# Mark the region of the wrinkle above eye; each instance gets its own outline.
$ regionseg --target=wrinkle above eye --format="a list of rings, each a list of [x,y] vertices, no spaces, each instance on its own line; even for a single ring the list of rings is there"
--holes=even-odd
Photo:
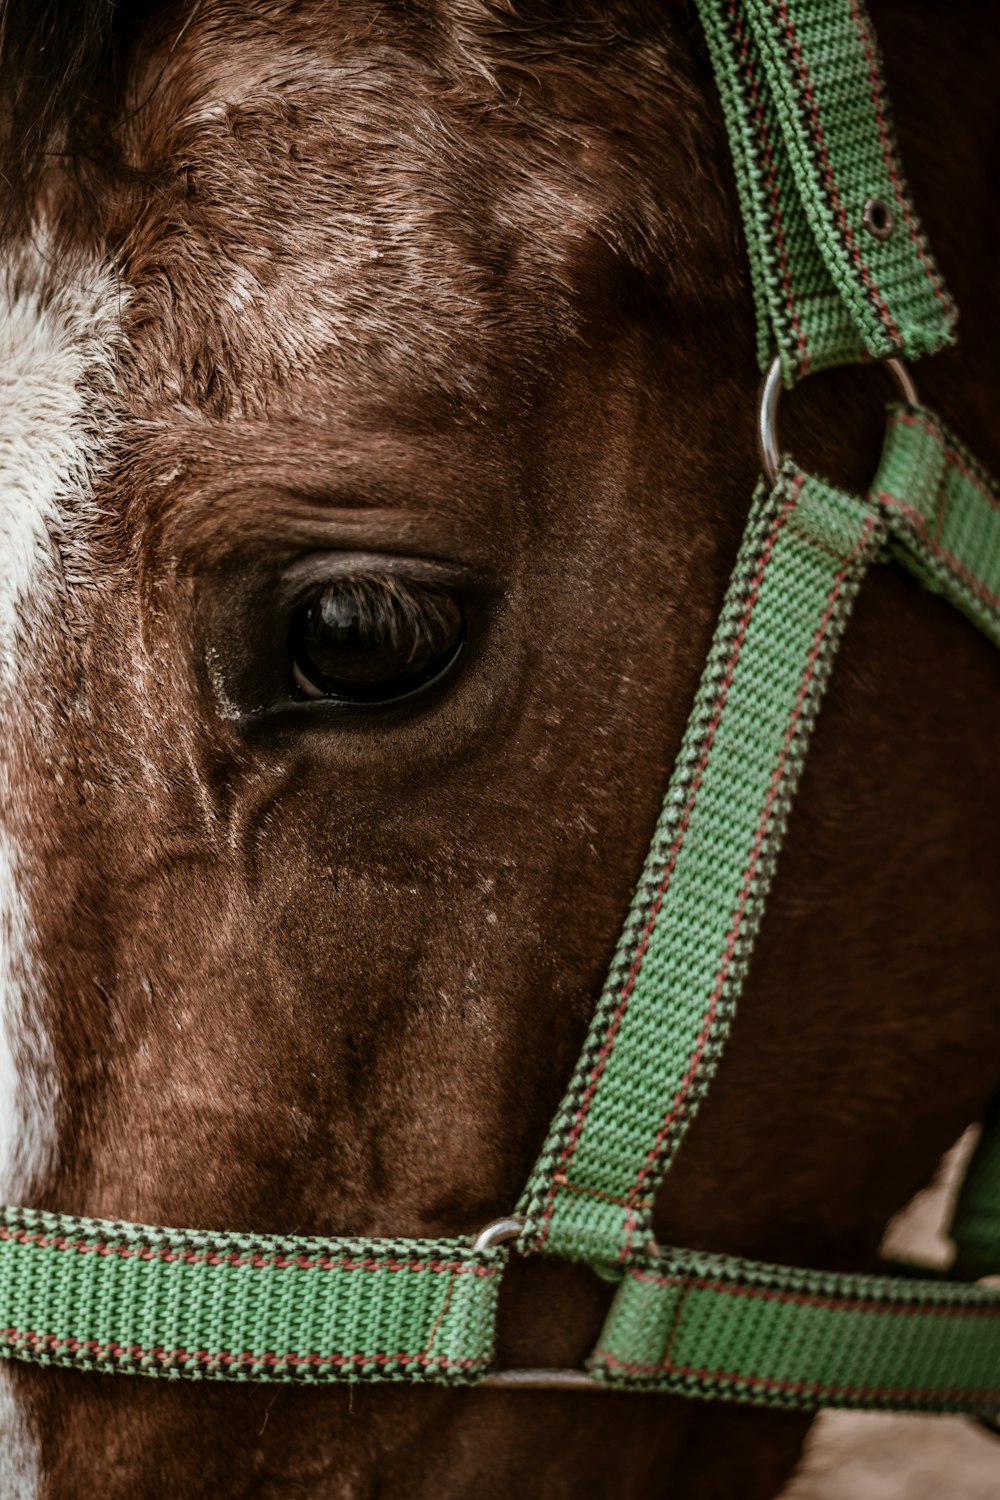
[[[365,553],[383,560],[382,571],[398,572],[408,560],[449,566],[483,586],[494,586],[507,558],[489,527],[450,513],[397,507],[381,509],[317,507],[297,497],[276,493],[273,487],[264,492],[249,490],[207,505],[182,539],[173,534],[168,568],[176,576],[189,576],[230,566],[249,556],[290,571],[295,563],[317,554]]]
[[[488,576],[511,551],[513,521],[521,500],[517,465],[501,454],[498,434],[451,432],[437,436],[338,431],[335,438],[314,424],[212,423],[179,421],[176,431],[145,429],[124,461],[134,506],[143,513],[143,544],[156,568],[183,574],[219,566],[247,551],[269,549],[272,555],[347,548],[462,559],[472,570]]]

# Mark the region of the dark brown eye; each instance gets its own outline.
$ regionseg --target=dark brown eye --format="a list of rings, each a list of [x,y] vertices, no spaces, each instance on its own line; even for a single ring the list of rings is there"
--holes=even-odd
[[[459,599],[447,589],[388,576],[344,577],[329,583],[303,603],[292,616],[290,640],[292,680],[295,695],[313,700],[326,699],[348,704],[389,704],[419,692],[441,678],[457,660],[465,640],[465,618]]]

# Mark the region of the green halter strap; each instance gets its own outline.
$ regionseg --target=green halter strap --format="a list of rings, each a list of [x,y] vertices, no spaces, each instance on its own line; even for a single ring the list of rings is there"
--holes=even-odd
[[[686,733],[643,873],[576,1073],[521,1206],[527,1220],[524,1241],[535,1249],[608,1266],[629,1262],[652,1237],[652,1202],[713,1075],[743,981],[805,749],[829,669],[861,579],[884,541],[885,527],[877,508],[787,466],[770,492],[762,487],[756,497]]]
[[[893,408],[880,470],[867,505],[830,492],[787,464],[762,508],[777,539],[759,592],[730,593],[690,727],[711,745],[707,755],[686,743],[687,760],[704,767],[698,791],[680,758],[662,824],[666,858],[646,867],[664,897],[651,932],[646,927],[613,1014],[603,1009],[527,1203],[531,1233],[557,1243],[564,1255],[585,1242],[591,1259],[624,1260],[625,1274],[590,1365],[613,1384],[795,1407],[830,1405],[990,1414],[1000,1408],[1000,1293],[931,1279],[836,1275],[648,1246],[652,1200],[722,1046],[740,969],[744,969],[783,825],[812,702],[862,572],[879,544],[979,625],[1000,646],[1000,500],[954,437],[920,408]],[[1000,1143],[990,1130],[967,1185],[962,1248],[975,1275],[1000,1267]],[[744,599],[740,621],[770,606],[783,622],[759,625],[770,646],[786,630],[786,650],[765,668],[751,625],[726,631]],[[637,1058],[664,1055],[658,1024],[670,1035],[668,1090],[651,1100]],[[681,922],[669,921],[670,891],[682,874],[685,851],[696,896],[685,900]],[[703,914],[702,947],[688,946],[693,911]],[[797,484],[799,504],[786,511],[784,553],[779,518]],[[616,1040],[602,1055],[597,1041],[616,1025]],[[732,803],[724,797],[736,774],[743,777]],[[726,692],[722,715],[705,706]],[[798,647],[793,646],[790,620],[798,621]]]
[[[590,1383],[811,1409],[825,1404],[994,1415],[1000,1408],[1000,1291],[932,1278],[837,1275],[656,1246],[651,1241],[652,1203],[712,1078],[743,983],[813,722],[856,592],[869,565],[896,560],[1000,645],[1000,495],[958,440],[923,407],[892,406],[879,473],[864,499],[834,488],[785,460],[772,487],[759,487],[657,830],[582,1056],[521,1202],[519,1250],[581,1260],[619,1285],[588,1371]],[[47,1363],[181,1378],[300,1382],[390,1380],[479,1383],[491,1368],[497,1290],[509,1251],[460,1241],[267,1238],[107,1223],[9,1208],[0,1212],[0,1355]],[[873,39],[859,0],[699,0],[733,141],[758,308],[762,368],[777,354],[786,380],[838,362],[930,352],[950,340],[954,311],[916,223],[893,147]],[[1000,1118],[986,1132],[956,1219],[960,1273],[975,1277],[1000,1268]]]
[[[741,201],[758,318],[758,351],[762,370],[778,353],[787,382],[823,367],[895,356],[912,359],[938,350],[952,339],[956,312],[920,229],[896,152],[873,32],[860,0],[697,0],[724,106]]]

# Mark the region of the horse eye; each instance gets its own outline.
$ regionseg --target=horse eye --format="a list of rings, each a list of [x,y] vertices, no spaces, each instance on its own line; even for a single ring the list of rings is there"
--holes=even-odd
[[[388,576],[344,577],[329,583],[302,603],[292,616],[290,637],[292,696],[314,700],[327,699],[347,705],[388,705],[422,691],[441,679],[457,661],[465,641],[465,616],[459,599],[447,589]]]

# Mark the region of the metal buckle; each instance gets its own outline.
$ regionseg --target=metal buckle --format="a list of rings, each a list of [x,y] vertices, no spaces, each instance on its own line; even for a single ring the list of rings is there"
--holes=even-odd
[[[511,1390],[607,1390],[606,1386],[581,1370],[550,1368],[514,1369],[498,1371],[486,1376],[477,1382],[475,1388],[501,1388]],[[486,1226],[473,1238],[472,1249],[480,1251],[517,1240],[523,1232],[525,1221],[521,1215],[512,1215],[495,1220]]]
[[[759,456],[765,476],[772,487],[776,481],[781,460],[778,430],[778,410],[783,383],[780,358],[775,357],[762,384],[758,411],[757,434]],[[894,377],[903,401],[910,407],[920,403],[915,383],[906,365],[897,359],[889,359],[878,363]]]

